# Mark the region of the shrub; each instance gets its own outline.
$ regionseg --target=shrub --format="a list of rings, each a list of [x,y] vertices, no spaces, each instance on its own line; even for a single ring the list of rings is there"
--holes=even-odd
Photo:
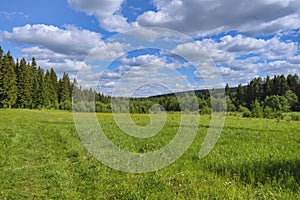
[[[292,121],[300,121],[300,116],[295,114],[291,114],[291,116],[290,116]]]
[[[210,107],[206,106],[205,106],[200,110],[200,114],[211,114],[211,112],[212,112]]]
[[[250,110],[246,107],[240,105],[238,109],[239,112],[241,112],[243,117],[250,117],[251,115],[251,114]]]
[[[259,102],[260,101],[255,100],[255,102],[251,104],[252,111],[251,112],[251,117],[258,118],[264,117],[263,116],[262,108],[261,106]]]

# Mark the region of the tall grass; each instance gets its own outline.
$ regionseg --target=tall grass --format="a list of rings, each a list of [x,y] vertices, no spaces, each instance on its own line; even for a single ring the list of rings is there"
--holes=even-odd
[[[54,111],[7,110],[0,110],[0,199],[142,199],[299,199],[300,173],[300,121],[265,119],[249,119],[233,116],[227,117],[221,137],[212,152],[202,159],[198,157],[199,150],[209,125],[209,116],[201,116],[198,133],[192,145],[182,157],[169,166],[151,173],[135,174],[120,172],[109,168],[97,161],[84,147],[79,138],[70,112]],[[115,144],[126,150],[134,152],[149,152],[160,148],[168,143],[174,136],[180,123],[180,116],[176,114],[168,114],[167,121],[163,130],[154,137],[147,139],[137,139],[123,133],[116,125],[111,114],[97,114],[99,121],[107,135]],[[147,125],[150,118],[146,115],[133,115],[134,121],[141,125]]]

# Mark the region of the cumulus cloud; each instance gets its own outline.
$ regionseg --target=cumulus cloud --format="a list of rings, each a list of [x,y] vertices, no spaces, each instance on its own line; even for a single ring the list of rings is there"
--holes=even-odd
[[[93,15],[97,17],[98,20],[101,27],[104,28],[109,31],[114,32],[119,32],[123,30],[126,30],[132,27],[136,27],[138,23],[128,23],[127,19],[123,16],[120,14],[121,6],[124,1],[125,0],[113,0],[115,1],[107,0],[103,0],[99,1],[95,0],[68,0],[69,5],[73,8],[77,10],[82,11],[89,15]]]
[[[80,61],[76,61],[68,59],[59,60],[59,62],[55,62],[49,59],[44,59],[40,60],[37,60],[37,64],[45,69],[49,69],[48,70],[52,68],[57,72],[60,74],[64,73],[65,72],[75,74],[85,63]]]
[[[144,65],[150,63],[155,63],[157,65],[159,63],[165,64],[166,62],[166,58],[162,57],[157,57],[159,56],[148,54],[144,54],[146,55],[141,55],[136,57],[130,58],[123,57],[121,60],[122,63],[128,65],[134,66]]]
[[[113,95],[122,96],[130,96],[132,91],[136,91],[135,96],[149,96],[158,94],[157,88],[166,88],[171,90],[169,91],[177,91],[181,88],[175,86],[179,84],[185,86],[184,89],[190,89],[188,77],[184,74],[182,74],[177,70],[186,66],[184,62],[175,60],[176,59],[172,57],[166,57],[166,55],[142,54],[134,57],[124,56],[118,60],[119,63],[117,67],[113,67],[106,70],[102,75],[99,85],[98,89],[99,89],[107,94],[111,94],[112,88],[116,87],[115,94]]]
[[[29,60],[33,57],[35,57],[39,65],[46,69],[50,69],[52,66],[58,72],[67,72],[72,73],[78,70],[82,62],[87,59],[96,59],[106,61],[111,61],[123,55],[126,50],[130,45],[117,42],[106,42],[101,39],[101,34],[69,25],[67,25],[61,28],[49,25],[39,24],[34,25],[26,25],[22,27],[16,27],[10,32],[4,30],[1,34],[3,40],[23,44],[30,45],[22,49],[21,48],[22,56]]]
[[[300,61],[298,54],[299,50],[299,45],[297,42],[287,41],[282,41],[277,36],[269,39],[261,39],[253,38],[241,35],[231,36],[233,35],[226,35],[217,40],[211,39],[210,38],[197,41],[193,43],[187,43],[178,45],[173,51],[175,53],[192,58],[195,64],[199,64],[198,71],[195,71],[195,75],[196,79],[208,78],[213,77],[215,73],[213,69],[217,69],[225,81],[235,85],[241,83],[245,84],[255,76],[264,76],[264,74],[285,74],[299,71],[299,65],[297,65]],[[204,63],[211,64],[209,65],[204,65]],[[209,63],[210,58],[212,62]]]
[[[231,0],[227,1],[219,0],[214,1],[204,0],[205,1],[193,0],[186,1],[180,0],[154,0],[153,3],[157,10],[158,11],[148,11],[139,16],[137,20],[140,26],[152,26],[165,27],[188,33],[194,33],[200,35],[213,34],[235,30],[251,34],[270,34],[279,32],[285,29],[292,29],[300,27],[300,16],[299,18],[300,2],[297,0],[285,0],[287,1],[271,0],[264,1],[258,0],[251,1],[245,0]]]
[[[259,39],[247,37],[240,35],[234,36],[228,35],[220,38],[220,42],[217,42],[210,40],[214,45],[206,46],[207,42],[206,40],[201,41],[200,43],[208,52],[212,50],[221,50],[236,55],[234,56],[239,56],[247,54],[260,54],[260,57],[264,59],[277,59],[289,57],[293,56],[298,50],[298,45],[294,42],[286,42],[280,41],[280,39],[276,37],[269,39]]]
[[[51,25],[38,24],[30,25],[29,24],[22,27],[14,27],[12,32],[4,31],[4,38],[10,41],[28,44],[37,45],[40,47],[48,49],[55,52],[66,54],[76,54],[74,55],[82,54],[86,54],[98,44],[101,37],[101,34],[86,30],[75,27],[76,26],[67,25],[63,28],[59,28]]]
[[[87,58],[87,60],[95,60],[112,61],[123,55],[130,46],[130,44],[117,42],[107,42],[101,41],[90,53]]]

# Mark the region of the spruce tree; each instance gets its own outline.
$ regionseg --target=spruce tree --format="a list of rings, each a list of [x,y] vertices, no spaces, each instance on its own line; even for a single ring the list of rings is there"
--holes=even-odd
[[[60,108],[64,110],[68,110],[71,109],[71,85],[70,80],[68,74],[64,73],[62,79],[59,80],[59,98]]]
[[[51,86],[52,84],[51,88],[53,88],[53,92],[52,90],[51,93],[53,95],[49,95],[51,96],[51,101],[53,108],[58,109],[58,82],[56,73],[52,67],[50,70],[50,74]]]
[[[45,102],[44,85],[44,72],[42,68],[38,67],[37,71],[36,72],[34,83],[35,88],[34,86],[33,101],[33,108],[39,108],[39,109],[45,106]]]
[[[225,90],[225,92],[226,96],[230,96],[231,94],[231,90],[228,83],[226,83]]]
[[[25,59],[23,58],[19,61],[21,62],[17,64],[15,71],[17,79],[17,91],[18,89],[17,101],[16,106],[20,108],[31,108],[32,100],[32,90],[31,92],[32,86],[32,80],[34,77],[32,73],[31,74],[31,70],[27,64]]]
[[[2,59],[3,55],[3,50],[1,46],[0,47],[0,61]]]
[[[272,86],[272,81],[268,75],[267,77],[264,84],[263,85],[263,100],[268,96],[274,95],[273,94],[272,90],[273,84]]]
[[[9,51],[2,59],[1,65],[2,65],[1,69],[2,73],[2,77],[1,86],[2,87],[0,95],[0,100],[1,104],[3,107],[12,108],[16,102],[17,96],[16,78],[15,71],[15,63]]]
[[[53,99],[52,94],[53,96],[53,90],[54,90],[52,86],[50,75],[49,71],[47,70],[44,77],[44,106],[47,108],[51,108],[52,106]]]

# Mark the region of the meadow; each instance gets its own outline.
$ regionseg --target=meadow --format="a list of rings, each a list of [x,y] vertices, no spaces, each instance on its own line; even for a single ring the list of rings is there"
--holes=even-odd
[[[16,110],[0,109],[0,199],[300,199],[300,122],[287,115],[284,119],[270,119],[244,118],[234,115],[228,115],[220,138],[214,149],[205,157],[200,159],[198,153],[209,125],[209,115],[201,115],[198,131],[193,143],[183,156],[170,165],[162,169],[148,173],[135,174],[122,172],[109,168],[97,161],[84,147],[77,133],[71,112],[63,111]],[[127,135],[118,129],[111,114],[98,113],[97,117],[109,139],[121,148],[133,152],[149,152],[160,148],[168,143],[175,135],[180,121],[180,115],[168,113],[166,125],[157,136],[147,139],[137,139]],[[149,117],[145,114],[135,114],[131,116],[137,124],[144,125],[149,124]]]

